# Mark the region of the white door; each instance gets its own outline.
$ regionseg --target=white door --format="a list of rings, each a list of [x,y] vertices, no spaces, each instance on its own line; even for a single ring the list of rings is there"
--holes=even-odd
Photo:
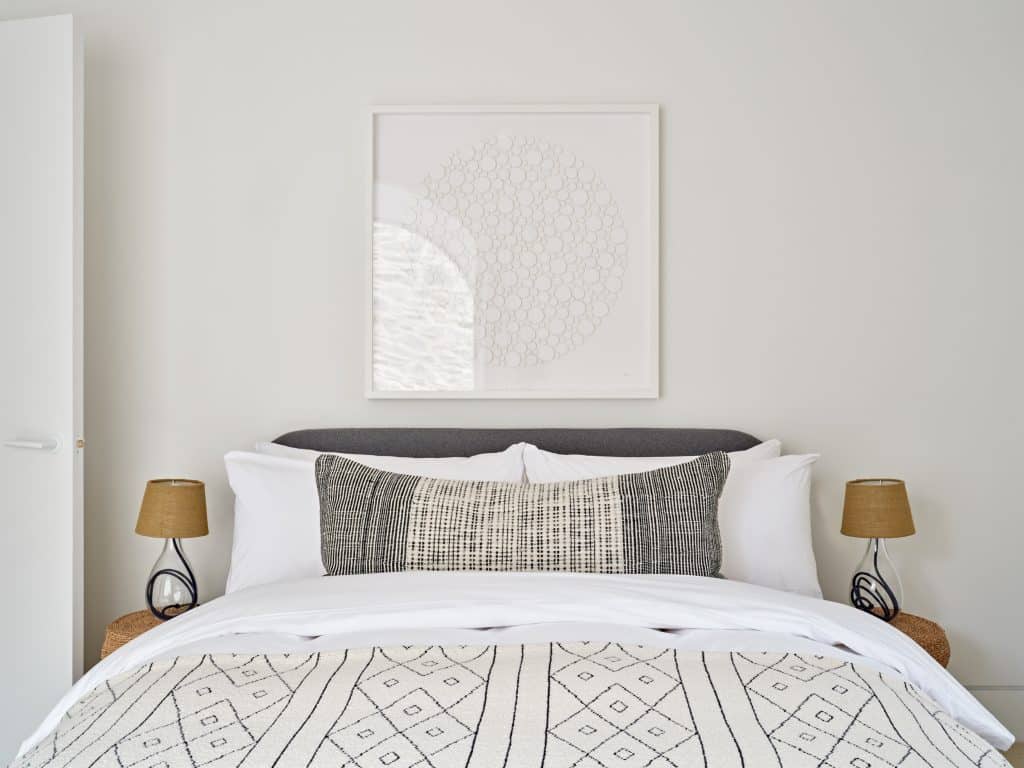
[[[81,671],[82,537],[81,362],[82,343],[81,54],[70,15],[0,23],[0,604],[0,765],[5,765]]]

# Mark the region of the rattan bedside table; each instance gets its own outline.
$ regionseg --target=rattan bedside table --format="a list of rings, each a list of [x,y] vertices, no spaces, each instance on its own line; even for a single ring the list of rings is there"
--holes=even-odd
[[[101,660],[141,634],[159,625],[164,622],[157,618],[148,609],[127,614],[115,620],[108,625],[100,654]]]
[[[941,626],[925,618],[904,612],[900,612],[890,623],[916,642],[944,667],[948,666],[950,658],[950,647],[946,633]]]

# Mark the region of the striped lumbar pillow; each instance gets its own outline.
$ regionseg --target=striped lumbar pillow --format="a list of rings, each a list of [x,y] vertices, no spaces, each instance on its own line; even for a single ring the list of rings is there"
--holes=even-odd
[[[728,455],[716,451],[683,464],[645,472],[558,483],[538,484],[430,479],[374,469],[338,455],[323,454],[315,462],[321,512],[321,554],[328,575],[414,570],[568,571],[614,573],[662,573],[718,576],[722,555],[717,514],[718,500],[730,468]]]

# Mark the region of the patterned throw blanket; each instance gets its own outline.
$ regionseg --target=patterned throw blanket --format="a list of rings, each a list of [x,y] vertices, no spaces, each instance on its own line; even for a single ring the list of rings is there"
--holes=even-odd
[[[942,712],[913,686],[854,664],[818,656],[778,653],[688,652],[631,645],[580,642],[536,645],[374,648],[314,654],[212,655],[154,662],[117,677],[90,692],[69,711],[55,731],[15,765],[20,767],[172,768],[256,766],[330,768],[407,768],[411,766],[489,768],[681,766],[824,766],[862,768],[937,766],[1009,766],[996,750]]]

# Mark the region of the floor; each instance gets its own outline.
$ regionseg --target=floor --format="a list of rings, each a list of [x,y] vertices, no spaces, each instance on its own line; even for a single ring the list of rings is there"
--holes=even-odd
[[[1010,751],[1005,754],[1010,763],[1016,768],[1024,768],[1024,743],[1019,742],[1013,746]]]

